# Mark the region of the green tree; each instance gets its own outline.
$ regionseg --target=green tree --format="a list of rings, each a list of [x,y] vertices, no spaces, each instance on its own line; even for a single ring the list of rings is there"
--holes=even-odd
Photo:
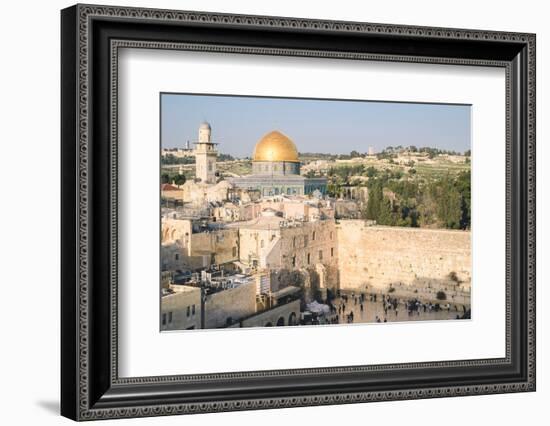
[[[374,179],[374,180],[369,181],[368,190],[368,198],[366,207],[362,213],[363,218],[371,220],[376,220],[378,216],[379,212],[381,195],[381,188],[378,180]]]
[[[195,158],[194,156],[186,157],[177,157],[172,154],[167,154],[169,155],[163,156],[161,158],[161,164],[164,165],[186,164],[191,164],[195,163]]]
[[[176,174],[173,180],[175,184],[179,186],[185,184],[186,180],[186,179],[185,175],[181,174]]]
[[[456,181],[456,187],[461,197],[461,212],[460,227],[463,229],[469,229],[471,225],[471,174],[470,170],[468,170],[459,174]]]
[[[169,174],[165,173],[161,175],[161,183],[166,184],[170,183],[171,182]]]
[[[371,178],[377,176],[378,172],[376,168],[372,166],[369,166],[366,170],[365,172],[367,177]]]
[[[402,178],[403,176],[403,172],[401,170],[397,170],[393,172],[392,171],[391,177],[394,179],[398,180]]]
[[[228,154],[219,153],[217,157],[217,161],[223,162],[224,161],[233,161],[235,158],[232,156]]]
[[[338,198],[341,194],[341,187],[337,182],[329,181],[327,185],[327,192],[330,197]]]
[[[410,226],[413,227],[419,227],[419,214],[417,210],[415,209],[411,209],[409,212],[408,216],[410,219]]]
[[[377,221],[378,224],[392,226],[396,224],[395,217],[392,210],[391,201],[387,197],[383,197],[380,202],[380,206]]]
[[[461,207],[462,201],[460,194],[449,177],[445,177],[441,182],[439,190],[438,211],[438,216],[446,228],[455,229],[461,228],[461,223],[462,211]]]

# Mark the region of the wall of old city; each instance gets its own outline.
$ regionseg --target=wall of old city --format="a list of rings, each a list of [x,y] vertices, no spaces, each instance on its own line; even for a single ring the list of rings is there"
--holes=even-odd
[[[416,228],[369,226],[362,220],[342,220],[337,226],[337,234],[339,251],[338,262],[340,274],[340,289],[363,289],[385,292],[391,285],[401,292],[418,290],[427,294],[442,289],[458,296],[468,294],[471,281],[471,233],[467,231],[422,229]],[[454,272],[459,283],[448,275]]]
[[[203,327],[207,329],[224,327],[228,324],[228,320],[235,321],[241,318],[249,316],[256,312],[256,282],[242,284],[236,288],[220,291],[207,296],[204,306],[205,323]]]

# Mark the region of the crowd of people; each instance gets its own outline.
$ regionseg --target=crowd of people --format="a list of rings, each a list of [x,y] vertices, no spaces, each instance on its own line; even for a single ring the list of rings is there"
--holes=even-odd
[[[456,319],[469,318],[469,310],[465,305],[461,305],[448,303],[441,303],[423,302],[416,298],[409,299],[405,298],[392,297],[391,294],[384,294],[370,293],[372,294],[350,292],[349,294],[340,294],[333,300],[329,302],[330,312],[330,317],[327,321],[332,324],[349,323],[354,323],[355,311],[359,310],[363,319],[363,312],[367,312],[367,306],[370,305],[371,311],[373,304],[380,303],[381,310],[374,309],[374,314],[373,320],[378,323],[387,322],[393,318],[397,319],[400,311],[406,312],[408,317],[419,316],[423,313],[427,314],[440,311],[447,312],[450,318],[452,310]],[[367,300],[372,303],[367,304]]]

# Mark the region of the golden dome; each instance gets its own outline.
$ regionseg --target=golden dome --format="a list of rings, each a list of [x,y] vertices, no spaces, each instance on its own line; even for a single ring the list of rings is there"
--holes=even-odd
[[[299,162],[297,148],[290,138],[278,131],[272,131],[262,137],[255,147],[253,155],[253,161],[268,161],[272,162],[276,161],[295,162]]]

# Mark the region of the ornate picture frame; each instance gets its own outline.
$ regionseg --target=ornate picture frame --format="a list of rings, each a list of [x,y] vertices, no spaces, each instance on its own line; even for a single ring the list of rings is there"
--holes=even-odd
[[[77,5],[61,11],[62,89],[62,176],[61,389],[61,414],[75,420],[85,420],[197,413],[501,393],[535,391],[535,34],[347,22],[86,5]],[[117,294],[118,224],[117,123],[118,49],[127,47],[142,49],[187,50],[265,55],[498,67],[506,71],[506,230],[506,354],[504,358],[351,366],[336,365],[319,368],[144,377],[119,377]]]

